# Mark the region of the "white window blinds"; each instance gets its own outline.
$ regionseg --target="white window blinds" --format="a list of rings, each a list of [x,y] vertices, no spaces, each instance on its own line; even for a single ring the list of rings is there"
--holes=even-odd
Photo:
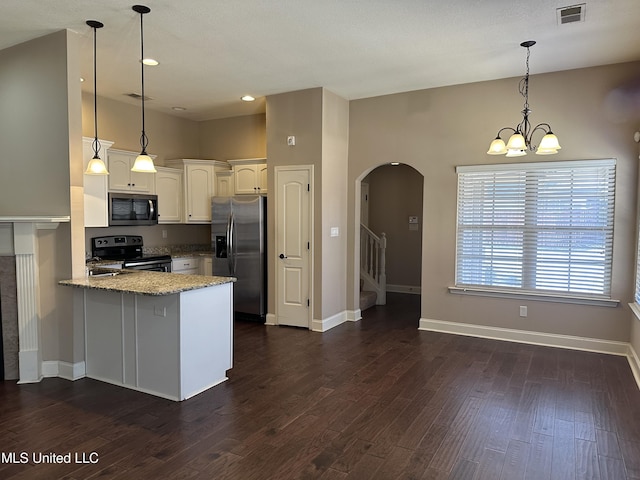
[[[458,167],[458,205],[456,273],[456,287],[488,287],[501,289],[610,298],[615,184],[615,160],[596,160],[592,161],[554,162]]]

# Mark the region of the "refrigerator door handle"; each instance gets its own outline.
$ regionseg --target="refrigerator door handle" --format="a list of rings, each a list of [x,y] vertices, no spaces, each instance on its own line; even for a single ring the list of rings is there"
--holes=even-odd
[[[227,259],[229,272],[230,276],[235,274],[234,270],[233,259],[233,233],[232,226],[233,214],[230,214],[228,219],[227,226]]]
[[[228,240],[227,251],[229,266],[230,275],[235,276],[236,274],[236,252],[237,254],[235,227],[235,214],[232,212],[230,215],[228,225]]]

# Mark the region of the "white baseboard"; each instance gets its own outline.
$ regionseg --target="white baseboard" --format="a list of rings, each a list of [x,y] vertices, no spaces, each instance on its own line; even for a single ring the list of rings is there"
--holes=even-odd
[[[41,371],[43,377],[57,377],[59,372],[58,361],[43,361],[41,365]]]
[[[419,330],[424,330],[455,334],[538,345],[564,348],[610,354],[628,356],[629,343],[590,338],[511,329],[436,320],[420,318]]]
[[[570,349],[624,356],[626,356],[638,387],[640,390],[640,359],[630,343],[574,336],[510,329],[428,319],[421,318],[419,322],[419,330],[431,331],[521,343]]]
[[[640,359],[637,353],[631,344],[629,344],[627,357],[633,374],[637,384],[640,390]]]
[[[361,310],[359,309],[355,309],[357,310],[347,310],[347,321],[354,322],[361,320],[362,318]]]
[[[84,361],[73,364],[68,362],[56,361],[42,361],[42,377],[58,377],[73,381],[85,377],[86,369]]]
[[[341,324],[347,321],[348,317],[347,311],[345,310],[325,319],[319,320],[316,319],[312,320],[312,326],[311,330],[317,332],[324,332]]]
[[[265,325],[269,325],[273,326],[277,325],[276,320],[276,315],[271,313],[266,314]]]
[[[386,284],[386,292],[398,293],[421,294],[421,286],[398,285]]]

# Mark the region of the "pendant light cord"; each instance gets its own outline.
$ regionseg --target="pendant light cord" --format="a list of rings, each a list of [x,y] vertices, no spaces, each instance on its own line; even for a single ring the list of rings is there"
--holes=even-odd
[[[141,154],[146,155],[146,148],[148,145],[148,139],[146,135],[145,128],[145,99],[144,76],[144,46],[143,23],[143,12],[140,12],[140,21],[141,43],[141,55],[140,59],[141,67],[141,94],[142,116],[142,132],[140,142],[142,149]]]
[[[101,148],[101,145],[98,138],[98,128],[97,126],[98,122],[97,107],[97,57],[97,28],[101,28],[103,24],[96,21],[89,21],[87,22],[93,29],[93,57],[93,63],[94,99],[94,140],[92,144],[94,155],[93,159],[99,159],[99,152]]]

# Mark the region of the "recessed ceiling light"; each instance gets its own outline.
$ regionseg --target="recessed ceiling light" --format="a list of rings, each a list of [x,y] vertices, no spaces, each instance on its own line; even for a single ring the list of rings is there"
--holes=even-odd
[[[186,111],[187,109],[185,107],[175,106],[171,108],[173,109],[171,110],[178,111]]]
[[[156,66],[160,63],[156,60],[151,58],[146,58],[141,60],[141,63],[148,66]]]
[[[80,82],[84,82],[86,80],[82,77],[80,77]]]
[[[401,163],[397,162],[391,162],[390,164],[393,166],[397,166]]]
[[[255,100],[255,98],[253,96],[249,95],[245,95],[241,97],[241,100],[247,102],[251,102]]]

